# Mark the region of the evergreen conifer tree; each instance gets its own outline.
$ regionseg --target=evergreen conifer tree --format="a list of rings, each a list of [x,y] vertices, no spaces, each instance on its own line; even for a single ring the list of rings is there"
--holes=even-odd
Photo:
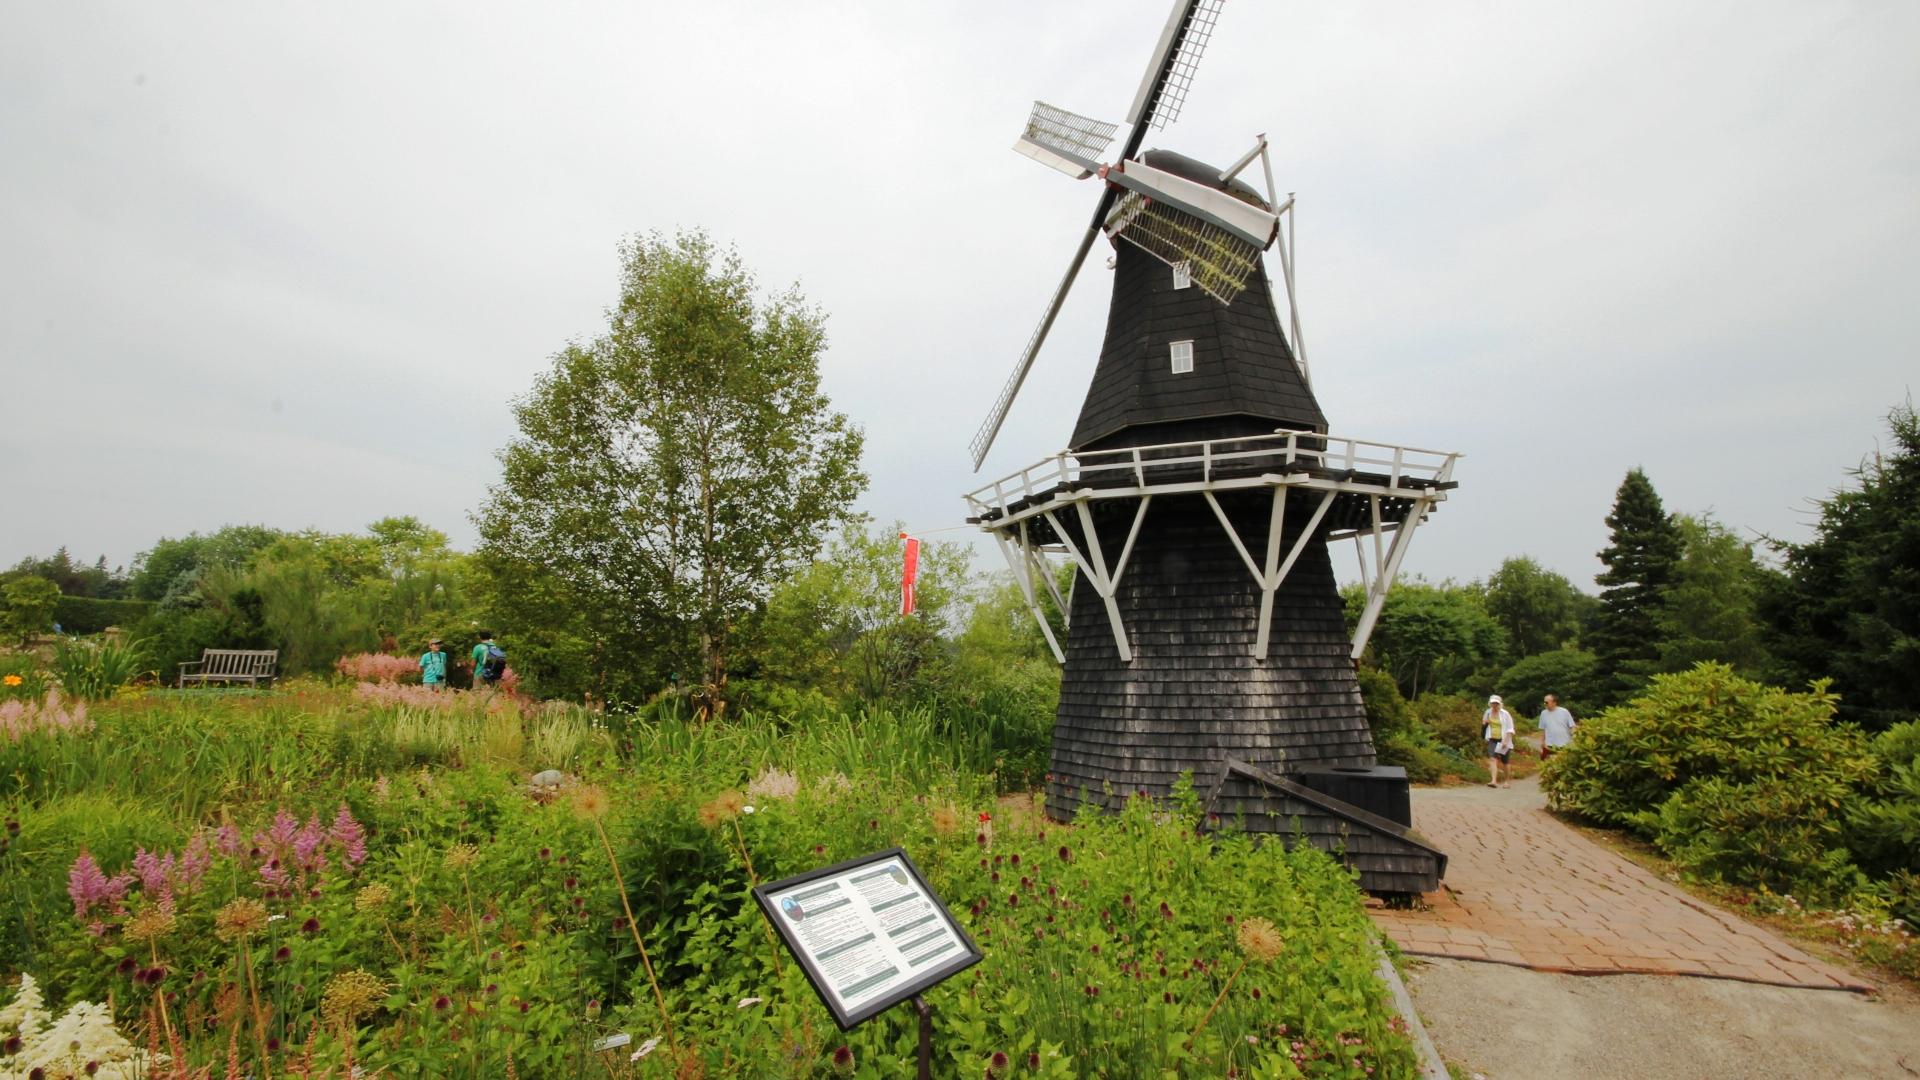
[[[1856,484],[1821,501],[1814,539],[1803,544],[1771,541],[1785,568],[1761,593],[1760,611],[1771,625],[1770,643],[1781,665],[1783,682],[1831,677],[1833,690],[1840,695],[1839,717],[1877,731],[1913,717],[1920,708],[1920,417],[1910,402],[1892,410],[1887,418],[1893,445],[1863,461],[1854,474]]]
[[[1637,467],[1627,473],[1606,522],[1611,530],[1611,544],[1597,555],[1608,568],[1595,578],[1601,587],[1600,608],[1591,636],[1591,649],[1598,659],[1608,705],[1630,698],[1654,671],[1660,654],[1660,614],[1682,550],[1682,536],[1644,472]]]

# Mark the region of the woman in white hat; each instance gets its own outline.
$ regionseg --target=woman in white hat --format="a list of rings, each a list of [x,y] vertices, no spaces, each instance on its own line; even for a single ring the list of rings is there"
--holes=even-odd
[[[1489,697],[1487,710],[1483,715],[1483,737],[1486,741],[1490,779],[1489,787],[1511,786],[1511,769],[1510,760],[1514,743],[1515,725],[1512,716],[1504,709],[1501,698],[1497,693]],[[1506,781],[1501,783],[1501,764],[1508,765]]]

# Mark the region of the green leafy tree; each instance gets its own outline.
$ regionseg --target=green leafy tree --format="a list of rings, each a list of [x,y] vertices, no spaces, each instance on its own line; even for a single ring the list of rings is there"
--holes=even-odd
[[[8,582],[0,593],[5,599],[4,617],[6,631],[24,645],[34,636],[48,631],[52,628],[54,611],[62,594],[58,585],[48,579],[37,576],[26,576]]]
[[[1507,558],[1485,584],[1485,610],[1506,632],[1513,659],[1558,649],[1571,643],[1579,633],[1583,612],[1596,602],[1578,590],[1566,577],[1545,568],[1528,556]]]
[[[1368,646],[1381,669],[1392,675],[1408,699],[1434,690],[1483,692],[1509,647],[1505,632],[1487,610],[1479,587],[1411,581],[1397,585],[1386,599]],[[1365,598],[1358,584],[1342,590],[1349,630],[1357,623]]]
[[[1799,679],[1830,677],[1841,700],[1840,716],[1877,731],[1914,716],[1920,708],[1920,421],[1910,403],[1889,413],[1891,448],[1862,462],[1853,473],[1857,486],[1836,492],[1822,502],[1813,540],[1803,544],[1769,541],[1784,562],[1784,573],[1764,589],[1759,608],[1771,631],[1769,644],[1789,676]]]
[[[1681,538],[1681,554],[1657,614],[1659,671],[1682,672],[1705,660],[1725,663],[1746,677],[1760,677],[1770,666],[1757,606],[1766,571],[1754,558],[1753,546],[1708,514],[1697,517],[1681,514],[1673,518]]]
[[[971,554],[965,544],[939,541],[922,542],[914,615],[901,616],[900,578],[904,559],[899,523],[877,528],[864,518],[848,521],[819,558],[774,589],[755,633],[754,651],[767,678],[836,695],[855,694],[870,701],[901,692],[914,682],[942,649],[942,638],[954,631],[972,590]]]
[[[1627,473],[1606,522],[1611,532],[1611,543],[1597,555],[1608,568],[1595,578],[1603,590],[1589,645],[1609,681],[1603,705],[1630,697],[1658,667],[1661,611],[1682,550],[1682,536],[1644,472],[1637,467]]]
[[[235,569],[244,568],[257,553],[285,534],[267,526],[225,526],[208,536],[194,533],[182,538],[164,538],[136,558],[129,584],[131,595],[137,599],[165,603],[170,597],[176,602],[191,595],[194,581],[202,570],[216,566]]]
[[[862,435],[820,390],[819,356],[824,343],[823,316],[794,290],[757,302],[753,279],[734,250],[720,251],[703,232],[635,238],[624,247],[621,291],[606,333],[589,343],[569,345],[514,408],[520,434],[500,453],[501,475],[477,517],[484,559],[494,567],[537,566],[579,598],[623,619],[626,641],[692,642],[710,708],[723,706],[735,629],[765,602],[774,585],[811,559],[867,481],[859,466]]]

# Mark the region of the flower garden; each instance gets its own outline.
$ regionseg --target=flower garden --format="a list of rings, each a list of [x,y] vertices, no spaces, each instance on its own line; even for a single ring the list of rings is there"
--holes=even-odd
[[[937,1076],[1405,1076],[1414,1052],[1373,973],[1372,931],[1349,875],[1326,855],[1197,832],[1201,810],[1192,796],[1067,826],[1046,821],[1026,794],[999,792],[991,743],[922,709],[790,722],[772,713],[698,724],[663,706],[626,718],[495,694],[431,694],[417,687],[299,680],[271,693],[137,691],[88,706],[14,696],[0,713],[0,1076],[892,1077],[913,1074],[918,1027],[904,1007],[842,1034],[750,899],[752,885],[899,844],[911,855],[986,957],[931,991]]]

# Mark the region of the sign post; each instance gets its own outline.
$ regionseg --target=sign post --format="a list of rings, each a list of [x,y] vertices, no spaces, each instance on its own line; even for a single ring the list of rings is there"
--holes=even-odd
[[[753,888],[754,897],[842,1030],[848,1030],[900,1002],[911,1000],[920,1025],[919,1074],[928,1078],[931,1068],[931,1012],[921,993],[984,958],[903,850],[896,847]]]

